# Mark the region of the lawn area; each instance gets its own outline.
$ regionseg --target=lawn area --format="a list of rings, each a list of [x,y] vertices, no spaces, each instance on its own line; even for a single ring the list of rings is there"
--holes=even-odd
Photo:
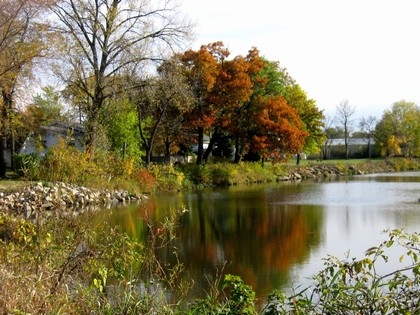
[[[10,172],[6,173],[6,178],[2,179],[0,179],[0,192],[6,192],[16,190],[26,186],[30,184],[30,182],[22,179],[14,173]]]

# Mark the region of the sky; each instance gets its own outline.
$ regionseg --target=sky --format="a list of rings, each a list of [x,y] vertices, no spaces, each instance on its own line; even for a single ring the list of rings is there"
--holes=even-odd
[[[318,108],[323,110],[326,116],[334,116],[338,105],[345,101],[355,108],[357,117],[373,116],[380,118],[385,110],[390,109],[394,103],[403,100],[420,104],[420,0],[262,0],[258,1],[242,0],[214,0],[210,1],[184,0],[180,10],[196,23],[194,41],[189,48],[196,50],[202,45],[220,41],[230,50],[232,58],[239,55],[245,56],[252,47],[256,47],[262,56],[271,61],[278,61],[289,73],[307,94],[308,98],[315,100]]]

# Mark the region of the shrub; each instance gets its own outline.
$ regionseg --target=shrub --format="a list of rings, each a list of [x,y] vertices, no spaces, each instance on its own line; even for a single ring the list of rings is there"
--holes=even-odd
[[[179,191],[183,186],[184,178],[184,174],[177,169],[173,165],[165,164],[157,164],[151,163],[153,164],[148,165],[147,169],[156,179],[159,190],[166,191]]]
[[[31,154],[17,154],[13,156],[14,166],[20,176],[22,176],[26,179],[28,179],[39,178],[40,164],[41,158],[39,154],[33,153]]]
[[[197,299],[189,308],[187,312],[188,315],[216,314],[225,315],[252,315],[257,314],[254,303],[255,303],[255,293],[250,286],[245,284],[241,278],[233,275],[227,274],[221,282],[217,281],[214,292],[205,299]]]
[[[137,182],[138,185],[141,191],[145,193],[150,193],[155,191],[157,187],[157,181],[154,175],[149,171],[145,168],[140,168],[134,172],[133,176]]]

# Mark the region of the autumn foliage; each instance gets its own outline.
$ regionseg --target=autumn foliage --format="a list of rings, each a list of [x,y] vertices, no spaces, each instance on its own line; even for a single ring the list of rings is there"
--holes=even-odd
[[[235,148],[235,163],[248,156],[254,156],[254,160],[269,158],[277,159],[301,152],[309,133],[297,110],[287,102],[285,98],[279,91],[283,90],[284,84],[293,84],[293,82],[281,82],[274,76],[267,75],[267,69],[273,65],[259,55],[259,51],[255,48],[250,49],[247,56],[237,56],[232,59],[228,59],[230,54],[221,41],[201,47],[198,51],[189,50],[179,56],[185,67],[187,76],[195,96],[195,105],[185,118],[185,124],[191,127],[192,132],[197,133],[198,151],[198,164],[202,163],[200,159],[206,160],[217,141],[224,138],[228,138],[232,141]],[[203,134],[211,134],[209,146],[205,152],[203,145]]]

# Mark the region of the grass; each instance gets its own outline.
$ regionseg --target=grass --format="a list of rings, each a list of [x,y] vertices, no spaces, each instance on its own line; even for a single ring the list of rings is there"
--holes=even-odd
[[[28,181],[24,180],[14,172],[7,172],[6,177],[2,179],[0,179],[0,192],[8,192],[17,190],[21,189],[21,188],[29,185],[31,183]]]

